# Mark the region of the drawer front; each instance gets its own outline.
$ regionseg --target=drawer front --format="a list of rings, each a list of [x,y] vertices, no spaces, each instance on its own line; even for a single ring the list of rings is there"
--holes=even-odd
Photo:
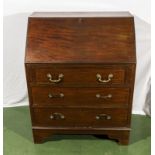
[[[112,108],[108,109],[96,109],[98,110],[92,109],[82,109],[76,108],[78,109],[70,108],[72,109],[62,108],[64,109],[58,108],[34,108],[33,111],[33,126],[54,126],[65,127],[63,126],[70,127],[82,126],[87,127],[112,127],[116,126],[120,127],[121,126],[125,126],[127,122],[127,110],[125,109],[116,109]]]
[[[66,88],[57,87],[43,86],[38,87],[36,86],[32,87],[32,91],[33,105],[38,106],[77,106],[75,107],[82,106],[93,106],[98,107],[106,105],[107,106],[120,106],[127,105],[129,96],[129,88]]]
[[[120,84],[124,84],[125,82],[125,69],[122,67],[101,67],[85,68],[84,66],[82,67],[57,67],[39,68],[35,68],[34,71],[35,77],[33,82],[46,84],[63,85],[79,85],[77,86],[83,85],[81,86],[88,85],[103,85]]]

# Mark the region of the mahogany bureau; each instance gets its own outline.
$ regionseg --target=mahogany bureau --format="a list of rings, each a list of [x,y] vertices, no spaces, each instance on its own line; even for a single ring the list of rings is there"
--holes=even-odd
[[[28,20],[28,26],[26,47],[25,64],[29,98],[33,135],[35,143],[41,143],[53,134],[82,134],[107,135],[109,138],[117,140],[121,144],[128,144],[129,140],[130,127],[132,103],[134,85],[136,62],[135,39],[134,18],[129,12],[90,12],[76,13],[78,12],[68,13],[59,12],[51,13],[45,13],[36,12],[31,15]]]

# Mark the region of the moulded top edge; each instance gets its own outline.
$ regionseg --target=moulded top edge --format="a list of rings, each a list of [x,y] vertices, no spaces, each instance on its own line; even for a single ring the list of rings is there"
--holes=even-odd
[[[103,17],[107,18],[106,17],[110,18],[108,17],[133,17],[133,15],[128,12],[33,12],[35,13],[31,13],[33,14],[28,17],[33,18],[57,18],[68,17],[66,18],[70,17],[70,18],[83,17],[90,18],[88,17],[92,18],[94,17],[96,18]]]

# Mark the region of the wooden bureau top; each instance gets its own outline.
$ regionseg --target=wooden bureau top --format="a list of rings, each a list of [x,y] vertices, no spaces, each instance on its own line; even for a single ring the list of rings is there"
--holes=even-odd
[[[128,12],[35,12],[31,14],[30,17],[35,18],[35,17],[38,18],[36,17],[41,18],[56,18],[61,17],[59,18],[64,17],[88,17],[86,18],[91,17],[132,17],[132,15]]]
[[[44,13],[37,12],[39,13],[33,13],[29,18],[27,36],[25,63],[136,63],[135,44],[134,19],[130,13],[126,12],[101,12],[79,13],[57,13],[59,12],[51,13],[46,12]]]

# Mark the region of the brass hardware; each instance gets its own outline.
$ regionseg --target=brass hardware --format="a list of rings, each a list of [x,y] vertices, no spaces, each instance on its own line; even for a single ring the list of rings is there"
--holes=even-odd
[[[64,96],[64,94],[63,93],[57,94],[53,94],[49,93],[48,96],[50,98],[63,98]]]
[[[58,83],[61,82],[64,76],[62,73],[58,75],[58,79],[52,79],[52,76],[49,72],[47,75],[47,79],[48,78],[50,82],[54,83]]]
[[[100,119],[104,120],[102,119],[109,120],[112,118],[110,115],[108,115],[104,114],[100,114],[96,116],[97,121],[98,120],[102,120]]]
[[[64,119],[65,118],[63,114],[59,113],[53,113],[50,117],[50,119],[55,120]]]
[[[96,98],[99,98],[108,99],[112,98],[112,94],[108,94],[107,96],[103,96],[99,94],[96,94]]]
[[[107,83],[111,81],[114,76],[114,75],[110,73],[108,76],[108,79],[104,80],[102,80],[102,76],[100,74],[96,74],[96,79],[97,77],[98,82],[105,83]]]

